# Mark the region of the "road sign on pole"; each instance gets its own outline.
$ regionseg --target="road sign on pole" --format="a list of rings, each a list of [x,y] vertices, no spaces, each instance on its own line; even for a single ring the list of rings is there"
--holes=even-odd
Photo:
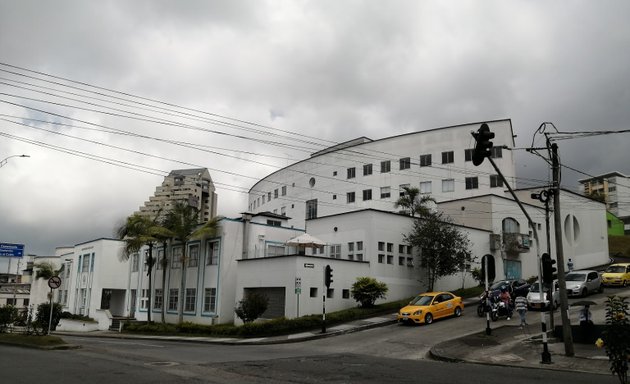
[[[0,243],[0,257],[16,257],[20,258],[23,257],[24,251],[24,245],[22,244],[4,243]]]

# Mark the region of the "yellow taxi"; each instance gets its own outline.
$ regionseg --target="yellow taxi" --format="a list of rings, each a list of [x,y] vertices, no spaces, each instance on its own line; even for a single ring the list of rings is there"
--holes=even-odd
[[[602,281],[603,285],[610,286],[620,286],[627,287],[630,283],[630,263],[620,263],[616,264],[613,264],[607,267],[607,268],[602,275]]]
[[[405,322],[419,324],[430,324],[436,319],[451,316],[457,317],[461,316],[464,306],[461,296],[456,296],[449,292],[427,292],[417,296],[406,306],[399,310],[397,317],[398,323]]]

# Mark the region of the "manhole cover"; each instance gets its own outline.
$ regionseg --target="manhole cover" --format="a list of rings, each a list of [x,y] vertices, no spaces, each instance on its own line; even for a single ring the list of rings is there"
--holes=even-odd
[[[155,366],[174,366],[179,364],[176,362],[149,362],[151,363],[147,363],[144,365]]]

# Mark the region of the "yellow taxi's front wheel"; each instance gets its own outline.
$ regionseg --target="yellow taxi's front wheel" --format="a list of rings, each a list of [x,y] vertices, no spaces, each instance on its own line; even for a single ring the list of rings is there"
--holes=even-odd
[[[462,313],[462,312],[461,308],[457,306],[456,308],[455,306],[454,315],[456,317],[460,317]]]
[[[427,313],[424,320],[425,324],[431,324],[433,321],[433,315],[431,313]]]

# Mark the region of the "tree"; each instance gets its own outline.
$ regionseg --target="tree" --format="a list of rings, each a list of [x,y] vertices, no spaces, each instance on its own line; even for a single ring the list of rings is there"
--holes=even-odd
[[[41,262],[33,265],[37,268],[36,275],[36,279],[43,279],[48,280],[54,276],[58,276],[64,269],[63,265],[60,269],[55,269],[53,264],[50,262]]]
[[[265,295],[254,292],[249,292],[251,293],[246,294],[245,298],[238,303],[235,309],[236,315],[245,323],[252,322],[258,318],[267,310],[268,306],[268,299]]]
[[[184,297],[186,282],[187,254],[187,244],[191,239],[200,238],[207,236],[215,236],[218,231],[220,217],[215,217],[200,226],[199,221],[199,211],[195,208],[181,201],[177,201],[171,211],[167,211],[163,224],[172,234],[172,239],[179,242],[182,247],[181,265],[182,273],[180,281],[180,297]],[[183,323],[183,312],[184,306],[183,300],[179,300],[178,311],[178,322]]]
[[[160,211],[155,218],[153,218],[135,213],[127,218],[124,224],[119,227],[116,232],[118,237],[126,242],[123,251],[123,255],[126,260],[131,254],[138,253],[144,245],[148,246],[148,252],[146,260],[148,280],[148,303],[147,320],[151,323],[151,305],[152,283],[152,271],[155,264],[155,259],[153,256],[153,246],[163,237],[172,235],[168,230],[159,224],[159,217]]]
[[[466,234],[462,232],[452,223],[451,219],[441,213],[437,212],[415,220],[412,232],[404,237],[406,242],[415,248],[421,250],[421,261],[420,266],[426,270],[428,287],[431,292],[434,288],[435,281],[442,277],[452,275],[460,271],[470,259],[470,242]]]
[[[421,217],[428,215],[432,212],[430,210],[427,206],[429,202],[436,202],[433,198],[428,195],[420,196],[420,192],[418,188],[412,187],[403,187],[403,194],[394,204],[395,209],[402,208],[401,213],[409,215],[413,217],[417,214]]]
[[[353,285],[352,284],[351,294],[354,299],[361,304],[361,307],[372,307],[377,299],[384,299],[387,292],[388,292],[388,288],[386,284],[371,277],[359,277]]]

